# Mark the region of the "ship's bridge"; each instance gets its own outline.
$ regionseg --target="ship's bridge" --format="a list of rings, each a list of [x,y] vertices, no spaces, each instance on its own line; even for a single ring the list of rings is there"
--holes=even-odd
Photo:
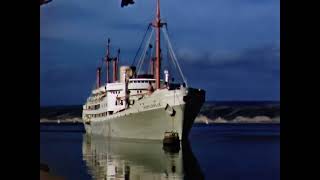
[[[129,79],[128,88],[129,89],[135,90],[136,89],[148,89],[151,83],[151,85],[154,85],[155,83],[155,79],[139,78],[132,78],[134,79]]]

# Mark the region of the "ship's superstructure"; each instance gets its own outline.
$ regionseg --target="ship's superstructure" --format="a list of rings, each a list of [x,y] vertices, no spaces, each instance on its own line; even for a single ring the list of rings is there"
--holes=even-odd
[[[177,132],[182,139],[187,137],[195,118],[199,111],[205,99],[205,90],[189,88],[175,55],[167,33],[166,23],[160,19],[160,5],[159,0],[157,0],[156,17],[154,21],[148,26],[147,32],[152,29],[141,55],[139,60],[136,65],[118,67],[120,60],[120,49],[115,57],[112,57],[110,51],[110,39],[108,39],[107,52],[104,61],[106,65],[106,84],[101,84],[101,75],[102,67],[98,67],[96,77],[96,85],[83,107],[83,120],[87,133],[96,134],[113,137],[141,139],[153,139],[158,140],[163,139],[164,133],[168,131]],[[163,74],[161,74],[161,63],[164,58],[160,46],[160,31],[162,31],[168,48],[168,61],[171,60],[172,65],[179,73],[182,83],[175,83],[170,71],[167,69],[163,69]],[[155,29],[155,50],[150,42],[152,38]],[[110,77],[110,67],[112,64],[112,81]],[[152,55],[152,51],[155,51],[155,56]],[[143,70],[146,64],[148,67]]]

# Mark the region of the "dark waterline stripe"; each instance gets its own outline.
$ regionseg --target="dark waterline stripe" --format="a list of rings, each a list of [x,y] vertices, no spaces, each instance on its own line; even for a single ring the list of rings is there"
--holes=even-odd
[[[72,133],[77,132],[81,132],[82,133],[86,131],[82,130],[41,130],[40,128],[40,132],[68,132]]]

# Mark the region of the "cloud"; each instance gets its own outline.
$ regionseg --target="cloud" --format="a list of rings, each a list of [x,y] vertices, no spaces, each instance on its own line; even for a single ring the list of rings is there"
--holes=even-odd
[[[237,65],[237,63],[246,63],[248,62],[254,64],[261,64],[261,61],[265,65],[274,65],[274,67],[279,67],[280,55],[280,48],[278,44],[273,44],[269,45],[265,45],[261,47],[247,48],[239,50],[235,50],[213,51],[215,50],[209,51],[197,51],[194,49],[179,49],[177,53],[178,56],[183,62],[193,64],[205,64],[205,66],[218,66],[233,65]]]
[[[189,43],[197,43],[197,46],[207,46],[209,42],[213,47],[222,46],[230,47],[238,45],[237,41],[244,41],[248,44],[257,43],[261,42],[266,43],[270,38],[277,38],[279,35],[280,20],[279,1],[262,1],[258,3],[253,1],[202,1],[201,3],[190,0],[162,1],[162,15],[165,20],[168,20],[169,27],[174,32],[173,36],[178,38],[180,33],[184,38],[177,42],[179,46]],[[143,33],[145,25],[152,21],[154,14],[154,1],[140,1],[133,6],[126,8],[121,8],[118,1],[109,1],[99,0],[95,1],[81,0],[64,1],[58,0],[55,4],[49,5],[41,9],[41,36],[48,37],[58,37],[66,39],[71,39],[75,41],[99,42],[107,36],[116,37],[126,35],[123,39],[129,40],[139,37],[137,33],[140,31]],[[183,2],[185,4],[184,8],[175,8]],[[202,33],[202,38],[197,35],[198,33]],[[219,45],[214,44],[219,43]]]
[[[279,99],[280,53],[279,43],[280,35],[280,12],[279,0],[258,1],[250,0],[205,0],[198,2],[191,0],[161,0],[162,9],[161,14],[164,20],[168,22],[169,34],[180,63],[189,82],[192,86],[207,89],[207,99]],[[94,84],[95,70],[105,52],[107,37],[111,38],[112,52],[121,47],[121,63],[131,63],[148,24],[154,17],[155,1],[139,0],[132,6],[124,8],[120,8],[120,0],[97,0],[93,1],[87,0],[56,0],[41,8],[40,25],[40,47],[41,104],[78,104],[83,102]],[[176,8],[182,4],[184,8]]]
[[[216,53],[212,52],[201,53],[188,51],[188,53],[178,53],[179,61],[184,71],[188,81],[193,87],[207,89],[207,99],[226,100],[236,100],[240,99],[249,100],[257,99],[274,100],[279,99],[280,91],[280,59],[279,55],[280,49],[275,45],[266,45],[261,47],[228,52],[228,51]]]

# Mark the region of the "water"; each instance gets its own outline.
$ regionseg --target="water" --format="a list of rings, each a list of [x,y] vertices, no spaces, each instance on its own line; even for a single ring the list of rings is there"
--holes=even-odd
[[[257,180],[273,180],[280,179],[280,126],[275,124],[219,124],[217,125],[196,125],[193,127],[189,137],[189,141],[185,143],[178,149],[170,148],[172,149],[163,148],[162,142],[146,141],[118,140],[110,139],[98,136],[89,136],[84,133],[82,126],[48,125],[41,125],[40,138],[40,158],[41,162],[48,164],[51,172],[56,175],[65,177],[67,179],[87,180],[92,179],[148,179],[203,179],[228,180],[234,179]]]

